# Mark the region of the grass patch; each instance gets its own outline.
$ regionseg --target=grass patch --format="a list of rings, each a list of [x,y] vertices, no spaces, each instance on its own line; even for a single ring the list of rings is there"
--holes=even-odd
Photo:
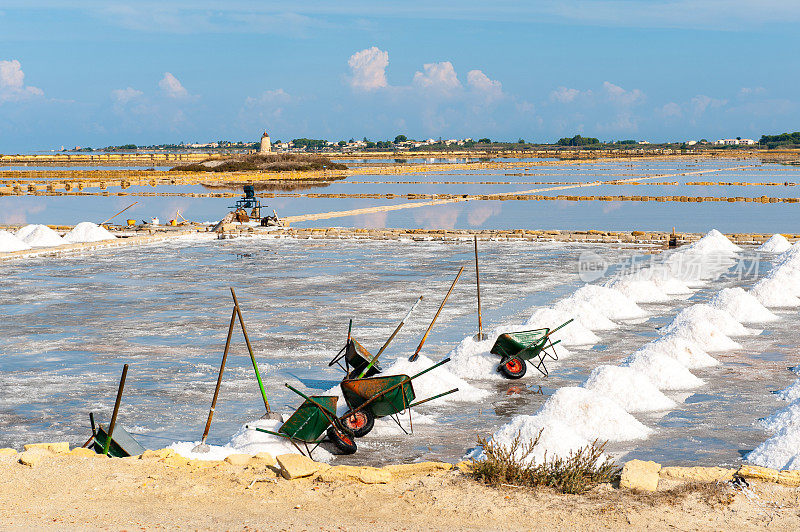
[[[618,479],[621,469],[608,457],[602,459],[605,443],[600,444],[596,441],[565,458],[546,459],[542,464],[533,464],[528,460],[539,443],[541,430],[534,440],[522,443],[519,434],[508,447],[480,437],[477,442],[484,449],[485,459],[473,462],[472,475],[478,480],[492,486],[508,485],[530,487],[549,487],[564,493],[576,494],[583,493],[602,483],[608,483]]]
[[[254,171],[269,172],[328,170],[346,170],[347,166],[341,163],[335,163],[325,156],[296,154],[249,154],[232,157],[228,159],[220,159],[210,158],[200,162],[173,167],[169,171],[220,172]]]

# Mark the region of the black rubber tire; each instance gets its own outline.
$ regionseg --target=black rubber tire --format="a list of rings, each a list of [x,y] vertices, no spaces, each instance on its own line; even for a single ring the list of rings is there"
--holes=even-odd
[[[527,364],[525,361],[515,357],[508,360],[499,366],[500,372],[506,377],[510,379],[520,379],[526,374],[527,368]]]
[[[351,431],[354,437],[358,438],[366,436],[374,427],[375,418],[373,414],[370,410],[365,408],[349,416],[342,419],[342,424],[345,429]]]
[[[329,426],[326,432],[329,439],[341,453],[345,455],[354,454],[357,450],[357,446],[352,436],[343,431],[340,431],[333,426]]]

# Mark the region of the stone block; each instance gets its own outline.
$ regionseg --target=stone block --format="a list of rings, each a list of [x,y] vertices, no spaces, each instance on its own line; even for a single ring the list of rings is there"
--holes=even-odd
[[[652,461],[632,460],[624,464],[621,475],[620,484],[621,488],[637,489],[647,491],[654,491],[657,489],[661,465]]]
[[[27,450],[19,454],[19,458],[18,460],[20,464],[32,467],[39,463],[46,455],[51,454],[50,452],[40,448],[36,448],[29,450]]]
[[[67,454],[72,456],[89,457],[96,457],[101,456],[92,449],[88,448],[77,447],[73,449]]]
[[[42,443],[38,443],[28,444],[24,445],[24,450],[27,451],[34,449],[41,449],[56,454],[66,453],[69,452],[69,442],[44,442]]]
[[[246,466],[252,457],[246,454],[232,454],[227,456],[224,460],[227,463],[234,466],[242,466],[240,467]]]
[[[276,457],[277,463],[281,470],[281,475],[285,478],[289,480],[306,477],[313,475],[322,469],[330,468],[327,464],[316,462],[306,456],[298,454],[283,454]]]
[[[262,464],[268,466],[276,466],[277,462],[275,458],[271,453],[265,452],[259,452],[252,458],[252,462],[256,462],[260,465]]]
[[[454,468],[452,464],[444,462],[438,462],[428,461],[426,462],[412,463],[406,464],[390,465],[383,468],[388,471],[394,476],[427,474],[436,471],[448,471]]]
[[[17,454],[17,450],[10,448],[0,448],[0,457],[8,456],[12,456]]]
[[[662,468],[659,472],[660,477],[677,480],[706,482],[725,481],[733,479],[736,469],[730,469],[718,467],[687,467],[671,466]]]
[[[800,486],[800,471],[794,470],[785,470],[781,471],[774,469],[757,466],[748,465],[744,465],[738,470],[737,474],[742,477],[773,482],[788,486]]]

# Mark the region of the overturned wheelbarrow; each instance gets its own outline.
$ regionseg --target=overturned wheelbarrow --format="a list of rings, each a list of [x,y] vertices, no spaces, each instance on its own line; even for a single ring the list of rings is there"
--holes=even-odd
[[[458,391],[458,387],[423,400],[414,402],[416,396],[411,381],[451,360],[447,358],[412,376],[402,375],[383,376],[342,380],[340,385],[345,401],[349,409],[340,419],[344,429],[350,432],[356,437],[363,437],[372,430],[376,418],[389,417],[407,434],[400,421],[400,417],[407,409],[411,431],[413,431],[412,408],[441,397]]]
[[[501,357],[501,361],[497,368],[499,372],[509,379],[520,379],[526,374],[528,362],[544,376],[548,377],[548,371],[545,362],[547,356],[553,360],[559,360],[554,346],[561,341],[551,342],[550,336],[574,320],[570,320],[553,329],[546,328],[500,334],[490,352]]]
[[[357,447],[351,435],[342,427],[342,421],[336,417],[337,396],[308,396],[286,383],[287,387],[305,399],[304,401],[276,432],[258,427],[245,426],[249,429],[288,439],[301,454],[311,457],[313,451],[324,441],[326,436],[342,454],[352,454],[357,451]],[[305,448],[301,449],[300,444]]]

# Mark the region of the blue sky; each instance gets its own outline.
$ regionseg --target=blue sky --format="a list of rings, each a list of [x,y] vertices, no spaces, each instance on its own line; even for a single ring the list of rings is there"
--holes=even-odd
[[[0,0],[0,154],[77,145],[142,144],[188,141],[256,139],[265,127],[275,139],[310,137],[335,140],[352,137],[391,138],[400,133],[417,138],[485,137],[546,142],[578,133],[607,140],[631,138],[655,141],[759,135],[800,129],[800,31],[800,2],[781,0],[674,0],[670,1],[616,0],[458,2],[424,1],[277,2],[141,1],[137,2]]]

